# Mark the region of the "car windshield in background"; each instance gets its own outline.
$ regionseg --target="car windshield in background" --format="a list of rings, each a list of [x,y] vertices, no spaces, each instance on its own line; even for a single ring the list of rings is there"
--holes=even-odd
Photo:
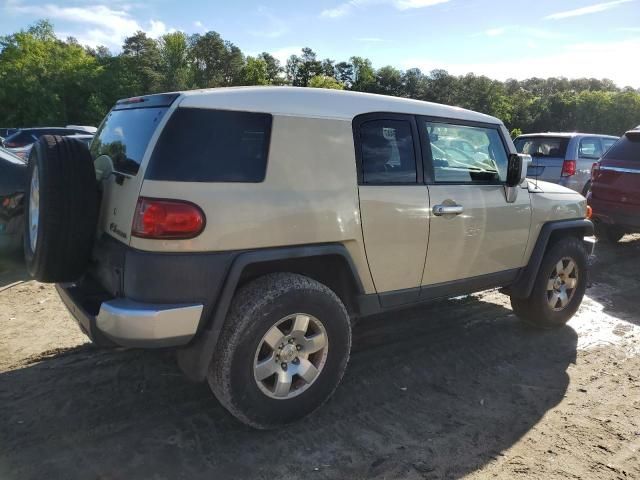
[[[624,136],[605,153],[603,159],[607,159],[629,161],[638,161],[640,164],[640,132],[636,133],[628,133]]]
[[[91,145],[91,153],[94,160],[100,156],[105,155],[110,158],[115,171],[136,176],[150,139],[162,118],[167,111],[167,107],[148,108],[114,110],[110,112],[98,131]]]
[[[525,137],[517,138],[514,143],[518,153],[528,154],[534,157],[559,157],[564,158],[565,156],[569,140],[569,138],[561,137],[555,137],[542,136],[538,137]]]

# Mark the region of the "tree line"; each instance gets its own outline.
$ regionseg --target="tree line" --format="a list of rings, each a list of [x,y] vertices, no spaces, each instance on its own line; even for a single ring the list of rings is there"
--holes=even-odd
[[[589,78],[573,79],[557,78],[498,81],[471,73],[461,76],[451,75],[445,69],[423,73],[417,67],[402,71],[390,65],[375,69],[369,59],[356,56],[340,61],[319,58],[311,48],[303,48],[299,54],[290,56],[284,65],[267,52],[252,56],[245,55],[239,47],[212,31],[202,34],[168,33],[156,40],[140,31],[125,39],[120,53],[114,54],[105,47],[92,48],[80,45],[75,38],[58,39],[50,22],[42,20],[27,29],[0,38],[0,126],[7,127],[77,124],[97,125],[117,99],[153,93],[188,89],[248,85],[286,85],[342,89],[411,98],[463,107],[498,117],[514,132],[559,131],[578,131],[619,134],[640,124],[640,91],[629,87],[619,88],[612,80]]]

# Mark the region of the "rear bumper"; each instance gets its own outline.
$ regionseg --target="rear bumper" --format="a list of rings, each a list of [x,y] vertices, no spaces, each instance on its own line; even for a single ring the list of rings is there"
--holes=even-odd
[[[196,333],[203,309],[203,304],[148,304],[137,302],[124,298],[118,298],[102,301],[90,290],[76,284],[57,284],[56,288],[63,302],[84,332],[91,340],[100,345],[116,345],[130,347],[143,347],[147,348],[185,345],[190,341]]]
[[[640,206],[614,202],[605,201],[596,199],[589,195],[588,202],[593,210],[593,218],[598,221],[612,225],[617,225],[633,231],[640,231]]]

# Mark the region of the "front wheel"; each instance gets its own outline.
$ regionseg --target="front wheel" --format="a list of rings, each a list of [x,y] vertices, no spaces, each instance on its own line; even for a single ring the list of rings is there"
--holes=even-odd
[[[279,273],[267,275],[251,282],[241,288],[234,298],[209,369],[208,380],[211,389],[223,406],[242,422],[259,429],[275,428],[297,420],[314,411],[328,399],[337,387],[346,368],[351,346],[351,330],[349,317],[343,304],[333,291],[313,279],[295,274]]]
[[[562,326],[567,323],[579,308],[586,289],[587,273],[587,254],[581,240],[575,237],[569,237],[558,241],[546,252],[541,264],[530,296],[526,298],[511,297],[511,304],[515,314],[520,318],[528,323],[541,328],[550,328]]]

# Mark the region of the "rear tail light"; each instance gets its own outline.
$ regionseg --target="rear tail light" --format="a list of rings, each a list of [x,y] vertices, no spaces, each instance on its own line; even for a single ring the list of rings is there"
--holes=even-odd
[[[576,174],[576,161],[574,160],[565,160],[564,159],[561,176],[571,176]]]
[[[21,145],[19,145],[13,142],[5,142],[4,145],[5,148],[17,148]]]
[[[205,226],[205,216],[201,209],[193,203],[177,200],[165,200],[140,197],[137,204],[132,227],[132,236],[155,239],[185,239],[194,238],[202,232]]]

